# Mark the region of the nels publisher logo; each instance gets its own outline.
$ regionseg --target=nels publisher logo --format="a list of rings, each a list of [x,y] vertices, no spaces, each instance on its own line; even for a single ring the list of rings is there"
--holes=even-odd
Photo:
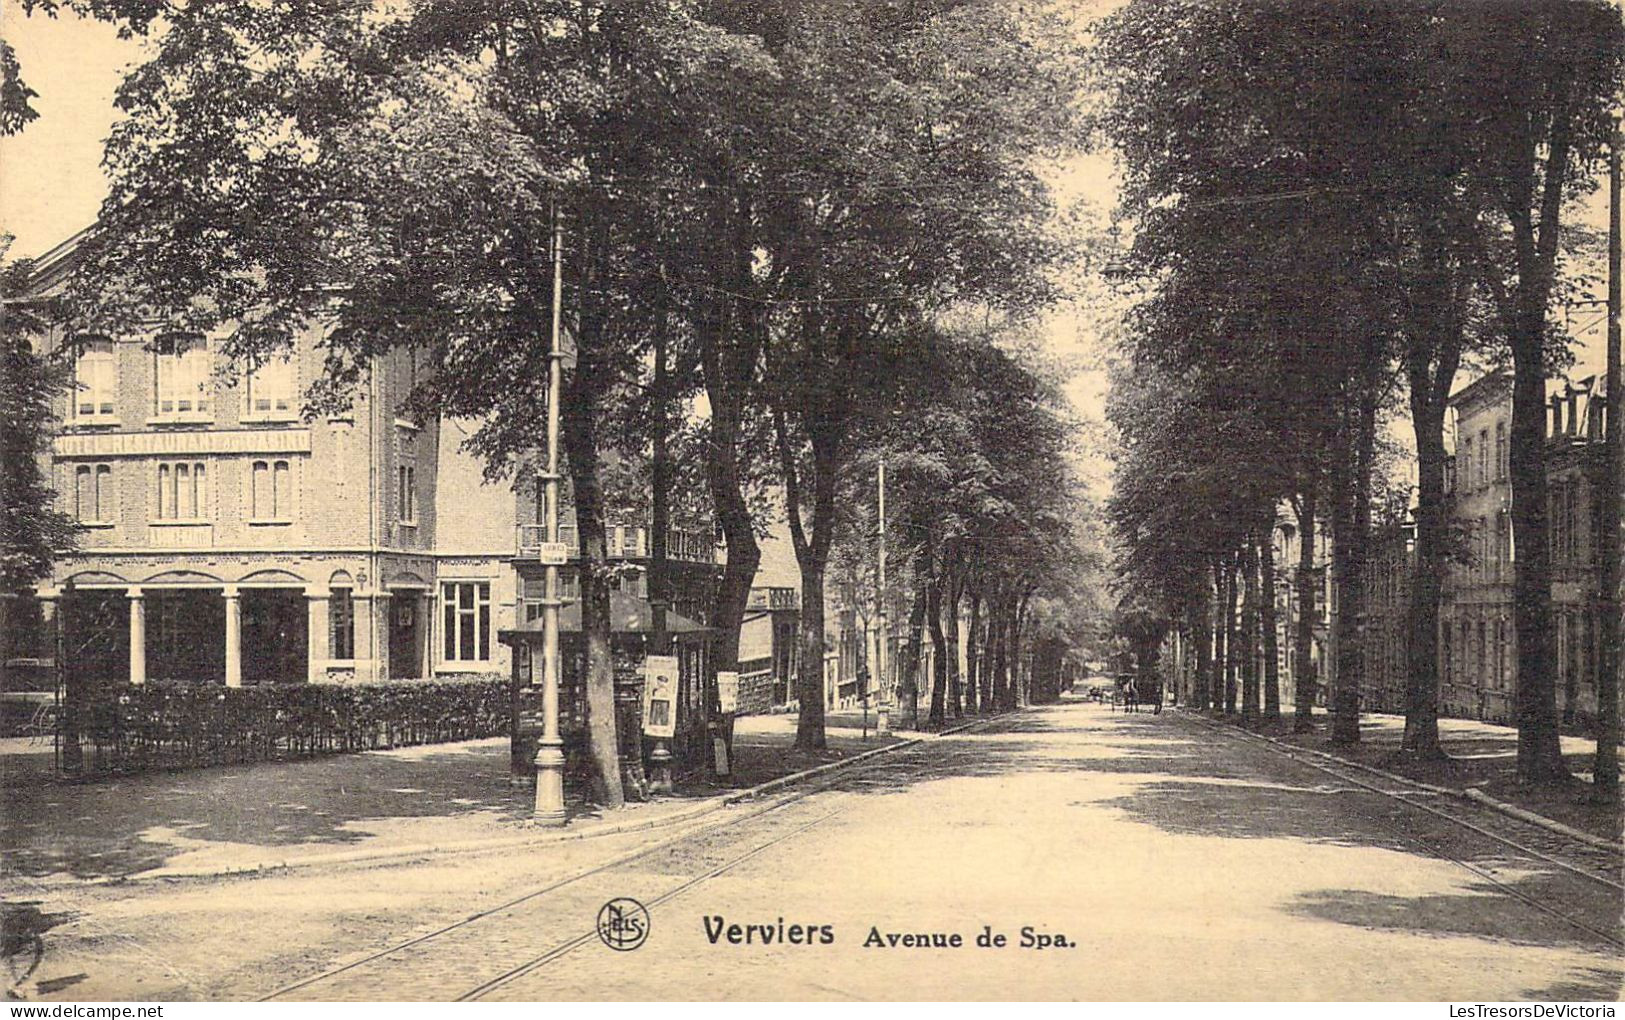
[[[618,951],[630,951],[639,948],[647,939],[650,929],[650,917],[646,908],[635,899],[619,897],[606,902],[598,913],[596,929],[600,940],[611,949]]]

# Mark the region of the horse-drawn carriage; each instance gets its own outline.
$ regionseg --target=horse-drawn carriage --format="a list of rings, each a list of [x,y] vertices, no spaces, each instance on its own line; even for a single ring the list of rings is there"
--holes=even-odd
[[[1161,685],[1155,678],[1145,682],[1136,673],[1126,672],[1117,674],[1111,700],[1112,710],[1116,711],[1120,706],[1124,712],[1138,712],[1141,704],[1145,704],[1151,707],[1154,713],[1159,714],[1162,706]]]

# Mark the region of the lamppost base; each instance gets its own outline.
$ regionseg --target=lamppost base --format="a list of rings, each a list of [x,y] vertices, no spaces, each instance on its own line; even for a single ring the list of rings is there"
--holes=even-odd
[[[561,742],[544,740],[538,748],[534,761],[536,768],[536,782],[532,821],[539,824],[551,826],[562,826],[566,824],[566,814],[564,801],[563,772],[565,761]]]
[[[649,787],[652,792],[668,794],[673,791],[673,784],[671,768],[672,755],[665,741],[661,740],[656,745],[650,756],[652,771]]]

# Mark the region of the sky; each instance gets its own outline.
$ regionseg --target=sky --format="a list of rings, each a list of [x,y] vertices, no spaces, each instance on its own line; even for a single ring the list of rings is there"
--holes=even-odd
[[[101,170],[102,145],[114,120],[113,98],[125,65],[141,57],[141,43],[117,39],[114,27],[65,13],[53,20],[38,14],[23,17],[17,0],[0,0],[0,30],[17,51],[25,79],[39,95],[33,104],[40,116],[19,135],[0,139],[0,227],[15,236],[11,257],[35,257],[92,223],[108,187]]]
[[[101,167],[102,146],[116,115],[112,99],[126,66],[142,58],[143,42],[119,39],[113,27],[65,12],[55,19],[23,16],[17,0],[0,0],[0,30],[18,53],[25,79],[40,95],[33,103],[40,116],[18,136],[0,139],[0,230],[16,235],[11,257],[31,257],[44,252],[93,222],[107,186]],[[1065,390],[1085,428],[1079,463],[1089,488],[1099,496],[1107,490],[1109,467],[1098,438],[1104,419],[1106,380],[1102,323],[1117,305],[1105,288],[1091,287],[1091,298],[1107,302],[1093,312],[1071,308],[1058,309],[1044,325],[1050,349],[1074,368]],[[1101,218],[1115,205],[1116,183],[1109,156],[1095,153],[1068,161],[1051,175],[1060,199],[1083,198]],[[1603,332],[1599,314],[1579,313],[1576,323],[1590,325],[1578,335],[1576,377],[1601,369]],[[1578,211],[1577,220],[1599,231],[1606,229],[1607,197],[1600,191]],[[1114,6],[1113,0],[1095,0],[1093,14]]]

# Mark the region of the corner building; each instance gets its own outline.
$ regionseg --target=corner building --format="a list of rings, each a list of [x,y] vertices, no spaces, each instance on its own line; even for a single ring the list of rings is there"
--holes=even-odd
[[[496,642],[497,631],[516,623],[513,490],[483,483],[479,461],[458,449],[466,428],[455,422],[413,423],[397,412],[417,379],[419,353],[404,347],[375,362],[346,413],[302,419],[302,395],[323,369],[325,328],[316,326],[299,336],[291,352],[251,371],[219,372],[219,336],[175,332],[156,322],[141,335],[76,337],[75,386],[57,409],[63,424],[50,452],[50,476],[63,509],[83,525],[78,553],[58,561],[51,580],[36,590],[46,620],[61,612],[74,650],[73,669],[89,671],[92,682],[339,682],[509,671],[508,649]],[[71,267],[76,238],[38,260],[35,295],[50,295]],[[70,340],[59,333],[43,339],[49,349]]]

